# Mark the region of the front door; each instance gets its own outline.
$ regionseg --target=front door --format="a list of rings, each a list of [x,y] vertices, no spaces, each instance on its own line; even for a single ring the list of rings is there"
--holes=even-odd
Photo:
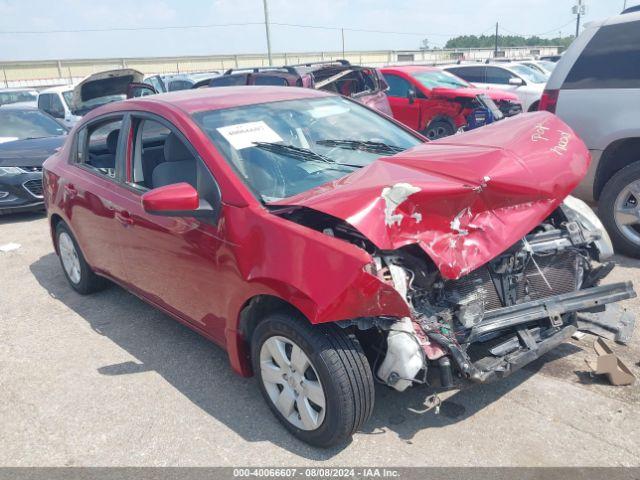
[[[384,77],[389,86],[387,94],[392,112],[394,118],[410,128],[416,130],[420,130],[420,103],[416,98],[410,99],[409,92],[414,88],[409,81],[397,75],[391,74],[384,74]]]
[[[220,264],[226,246],[220,237],[218,226],[193,217],[176,217],[152,215],[144,211],[140,196],[151,189],[174,183],[187,182],[196,187],[202,197],[206,198],[211,188],[218,189],[214,179],[194,149],[172,125],[157,117],[132,115],[130,142],[126,184],[128,188],[126,198],[119,206],[119,215],[127,221],[120,226],[119,235],[130,288],[175,315],[203,330],[219,342],[224,342],[224,320],[216,315],[224,301],[221,287]]]

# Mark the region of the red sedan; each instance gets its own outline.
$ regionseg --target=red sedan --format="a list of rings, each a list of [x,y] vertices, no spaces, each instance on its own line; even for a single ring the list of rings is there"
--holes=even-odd
[[[264,397],[280,421],[301,440],[324,447],[348,439],[372,414],[375,379],[399,391],[427,380],[448,388],[462,381],[484,382],[507,375],[567,339],[576,329],[573,312],[634,296],[629,283],[596,286],[605,273],[592,259],[603,261],[613,252],[600,222],[587,206],[567,196],[587,171],[589,152],[564,124],[548,112],[538,112],[433,144],[395,121],[349,99],[309,89],[273,87],[230,87],[170,93],[113,103],[89,112],[73,130],[63,148],[45,162],[44,193],[54,245],[71,288],[86,295],[114,281],[226,349],[233,369],[243,375],[257,374]]]
[[[389,87],[387,94],[394,118],[413,129],[420,132],[428,138],[433,140],[454,134],[457,130],[467,125],[469,115],[478,107],[498,108],[504,116],[512,116],[523,111],[516,94],[495,90],[478,89],[459,77],[435,67],[412,65],[387,67],[380,69]]]

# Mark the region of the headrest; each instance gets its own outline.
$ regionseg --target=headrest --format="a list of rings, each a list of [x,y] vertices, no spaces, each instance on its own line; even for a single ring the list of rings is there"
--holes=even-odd
[[[171,133],[166,137],[164,145],[164,161],[173,162],[189,160],[193,160],[193,155],[175,133]]]
[[[109,153],[115,155],[117,148],[118,141],[120,130],[121,129],[116,129],[111,131],[108,135],[106,139],[106,145]]]

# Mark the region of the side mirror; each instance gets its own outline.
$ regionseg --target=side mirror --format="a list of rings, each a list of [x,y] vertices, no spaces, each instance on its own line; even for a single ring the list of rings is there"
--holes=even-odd
[[[217,216],[216,212],[208,202],[200,198],[196,189],[188,183],[183,182],[159,187],[149,191],[142,195],[142,206],[147,213],[164,216],[181,216],[204,217],[213,217]]]
[[[407,97],[409,104],[413,104],[415,102],[416,96],[416,91],[412,88],[410,88],[407,92]]]
[[[509,79],[509,85],[520,86],[521,86],[525,83],[524,82],[521,78],[515,77],[513,77]]]

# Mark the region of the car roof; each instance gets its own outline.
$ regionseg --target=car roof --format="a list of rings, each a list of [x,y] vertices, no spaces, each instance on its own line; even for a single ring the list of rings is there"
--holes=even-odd
[[[422,65],[397,65],[395,66],[389,66],[381,68],[381,71],[390,70],[388,71],[395,70],[400,71],[408,73],[415,72],[434,71],[438,71],[442,69],[434,66]]]
[[[161,106],[177,108],[189,114],[201,111],[214,110],[278,101],[335,96],[329,93],[308,88],[269,86],[234,86],[197,89],[192,89],[134,98],[126,101],[113,103],[100,107],[96,111],[105,112],[105,110],[126,110],[128,106],[147,107]]]
[[[73,85],[63,85],[61,86],[51,87],[40,91],[40,94],[47,93],[61,93],[74,90],[73,89]]]

